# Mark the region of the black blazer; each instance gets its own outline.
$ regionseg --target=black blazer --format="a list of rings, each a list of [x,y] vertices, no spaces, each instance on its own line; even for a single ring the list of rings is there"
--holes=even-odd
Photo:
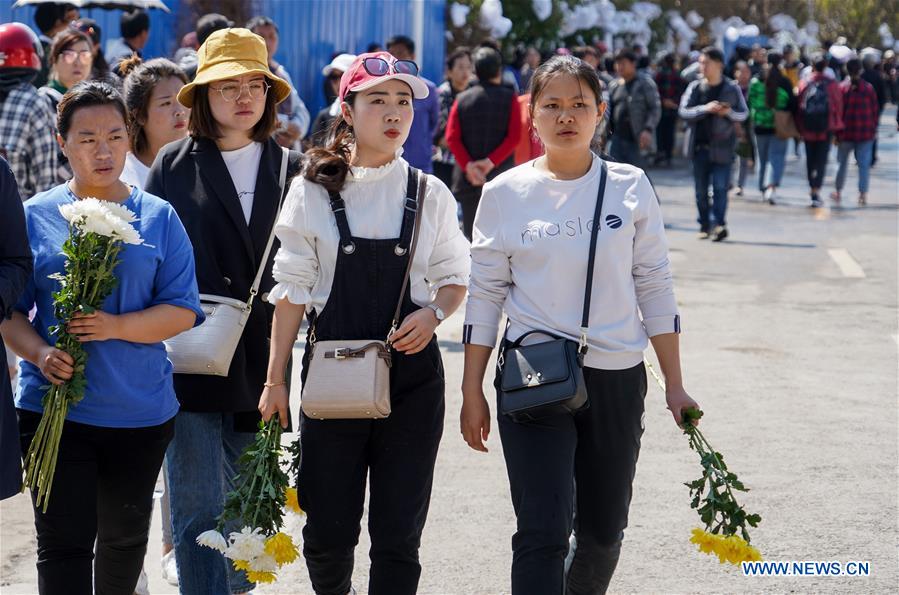
[[[23,208],[15,178],[7,162],[0,156],[0,210],[2,214],[0,228],[0,321],[12,315],[13,308],[21,296],[32,273],[33,261],[28,239]],[[19,493],[22,478],[20,446],[17,420],[6,362],[5,352],[0,340],[0,500]]]
[[[164,146],[151,167],[145,190],[170,202],[183,223],[193,246],[196,264],[196,274],[200,293],[219,295],[246,301],[259,266],[277,211],[279,173],[282,154],[280,146],[271,138],[264,143],[255,190],[254,201],[249,226],[245,221],[236,191],[220,152],[213,140],[188,138]],[[280,243],[276,238],[268,259],[258,295],[231,364],[228,377],[174,374],[174,386],[182,410],[200,412],[249,412],[251,418],[245,429],[253,430],[252,421],[258,419],[257,406],[267,371],[271,322],[274,308],[262,299],[273,286],[272,264]],[[286,185],[300,171],[302,155],[291,150]]]

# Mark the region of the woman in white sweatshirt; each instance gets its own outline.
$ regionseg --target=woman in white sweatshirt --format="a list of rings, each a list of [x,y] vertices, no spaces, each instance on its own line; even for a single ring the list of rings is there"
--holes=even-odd
[[[383,419],[312,419],[303,413],[300,425],[302,457],[299,469],[300,503],[308,517],[303,531],[304,555],[314,591],[320,595],[344,595],[352,591],[351,580],[367,485],[370,481],[369,522],[371,565],[368,592],[374,595],[414,595],[421,571],[418,549],[427,514],[437,450],[443,429],[445,381],[435,328],[463,302],[470,266],[470,250],[456,220],[456,203],[448,189],[436,178],[417,171],[399,156],[413,121],[413,100],[429,95],[414,63],[380,52],[359,55],[341,78],[339,98],[342,112],[332,124],[330,145],[308,151],[305,173],[293,181],[276,229],[281,243],[272,272],[277,283],[268,296],[275,306],[267,382],[258,407],[267,421],[276,410],[283,424],[287,423],[287,365],[304,312],[310,321],[302,375],[304,383],[310,371],[310,357],[315,341],[387,338],[408,265],[416,210],[422,209],[409,279],[402,296],[401,323],[391,338],[390,415]],[[428,180],[423,204],[416,201],[417,187]]]
[[[667,404],[678,424],[683,408],[696,405],[682,386],[678,346],[680,320],[674,296],[661,210],[645,172],[628,164],[605,163],[591,152],[590,143],[602,115],[601,84],[594,69],[574,57],[557,56],[540,67],[532,78],[530,108],[533,125],[546,149],[546,155],[507,172],[486,185],[474,224],[470,289],[464,330],[465,358],[461,431],[469,447],[483,452],[490,429],[490,412],[483,390],[483,379],[503,313],[508,317],[504,347],[528,331],[541,330],[579,341],[592,229],[598,227],[583,372],[588,395],[588,405],[571,414],[559,414],[525,423],[498,413],[498,421],[518,529],[513,538],[512,594],[604,594],[616,566],[625,527],[643,425],[644,399],[647,389],[642,353],[651,339],[667,383]],[[563,569],[572,530],[578,545],[567,578]],[[607,179],[599,221],[593,222],[602,175]]]

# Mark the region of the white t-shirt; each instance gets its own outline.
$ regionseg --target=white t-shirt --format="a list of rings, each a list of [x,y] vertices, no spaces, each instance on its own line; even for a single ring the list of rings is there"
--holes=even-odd
[[[592,228],[601,170],[601,160],[595,156],[589,173],[575,180],[554,180],[529,162],[505,172],[484,186],[473,228],[472,263],[463,342],[493,347],[504,312],[509,319],[508,339],[513,341],[529,330],[548,330],[574,340],[579,339]],[[662,217],[657,197],[645,173],[632,165],[610,162],[598,236],[587,338],[589,348],[585,361],[588,367],[611,370],[631,368],[641,362],[650,336],[680,332],[680,318],[674,294]]]
[[[125,164],[122,172],[120,176],[120,180],[125,183],[143,190],[145,187],[150,168],[143,164],[132,152],[128,152],[126,156]]]
[[[255,192],[255,188],[262,151],[262,144],[258,142],[253,142],[237,150],[220,152],[226,165],[238,196],[245,219],[249,226]]]

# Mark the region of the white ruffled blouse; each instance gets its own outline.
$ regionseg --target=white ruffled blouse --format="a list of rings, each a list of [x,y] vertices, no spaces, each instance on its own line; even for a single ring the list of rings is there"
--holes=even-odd
[[[292,182],[276,227],[276,234],[281,244],[275,258],[273,273],[276,284],[267,298],[271,304],[286,298],[291,302],[321,312],[328,299],[334,277],[339,246],[339,234],[327,192],[323,187],[298,175]],[[434,176],[429,175],[419,238],[410,276],[411,300],[423,307],[432,302],[438,289],[447,285],[468,285],[470,270],[470,246],[459,228],[456,201],[445,185]],[[346,203],[346,214],[352,235],[359,238],[380,239],[398,238],[400,234],[407,182],[408,163],[397,154],[397,158],[382,167],[374,168],[352,167],[341,195]]]

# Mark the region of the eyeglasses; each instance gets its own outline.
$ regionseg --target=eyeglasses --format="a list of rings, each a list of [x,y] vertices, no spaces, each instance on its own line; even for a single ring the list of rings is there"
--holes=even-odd
[[[261,80],[257,80],[242,85],[235,83],[227,83],[219,87],[213,87],[210,85],[211,88],[220,92],[223,99],[227,102],[234,102],[240,97],[243,90],[246,89],[248,96],[254,100],[264,98],[271,86],[267,81]]]
[[[384,76],[390,73],[391,69],[396,74],[406,74],[414,76],[418,76],[419,70],[418,65],[414,62],[410,60],[397,60],[391,64],[379,57],[370,57],[363,60],[363,66],[367,73],[372,76]]]
[[[61,51],[60,56],[66,64],[73,64],[77,60],[84,64],[89,64],[93,57],[92,51],[88,50],[76,50],[69,49]]]

